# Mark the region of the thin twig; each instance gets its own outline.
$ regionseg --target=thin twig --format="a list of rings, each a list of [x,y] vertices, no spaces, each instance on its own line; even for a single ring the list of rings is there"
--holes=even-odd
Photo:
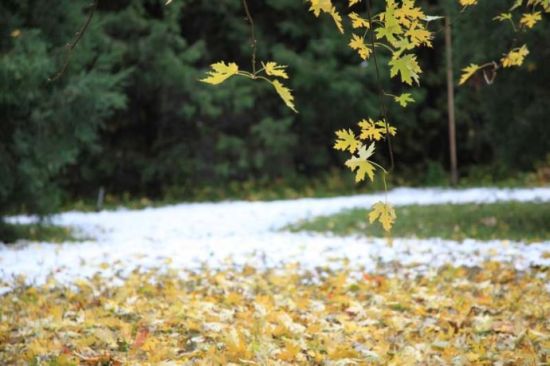
[[[370,33],[371,37],[370,43],[371,43],[373,59],[375,67],[376,73],[377,83],[379,91],[379,95],[381,112],[383,116],[386,130],[386,136],[385,138],[387,142],[388,150],[390,161],[390,167],[388,170],[389,172],[393,171],[394,167],[394,159],[392,146],[391,137],[389,129],[386,104],[385,103],[385,93],[381,83],[381,78],[376,54],[375,43],[374,28],[372,28]],[[372,24],[373,19],[372,15],[371,6],[371,0],[366,0],[367,8],[367,12],[370,24]]]
[[[250,25],[251,38],[252,56],[251,62],[252,64],[252,69],[254,76],[256,73],[256,45],[257,43],[255,31],[255,25],[252,17],[248,7],[247,0],[243,0],[243,6],[245,10],[248,21]]]
[[[455,24],[456,23],[457,25],[465,13],[465,9],[467,8],[462,8],[460,12],[456,15],[454,16],[453,20],[451,20],[450,19],[449,24],[452,28]],[[445,27],[443,23],[443,25],[441,25],[441,22],[437,23],[440,25],[438,30],[432,32],[433,35],[436,36],[445,31]],[[440,18],[443,19],[444,19],[444,17]]]
[[[65,72],[70,62],[73,51],[76,47],[82,38],[84,34],[88,28],[93,18],[97,5],[98,0],[94,0],[90,6],[89,14],[85,22],[81,28],[76,34],[72,42],[69,43],[65,46],[66,52],[64,63],[58,73],[48,79],[50,83],[51,82],[55,81],[61,77]]]

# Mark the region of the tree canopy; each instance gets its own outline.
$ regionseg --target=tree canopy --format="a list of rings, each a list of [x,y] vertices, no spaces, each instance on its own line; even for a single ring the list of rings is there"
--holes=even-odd
[[[6,0],[0,6],[3,27],[0,36],[0,89],[0,110],[3,117],[0,139],[0,206],[3,212],[23,209],[46,213],[68,198],[95,196],[102,185],[110,193],[152,197],[173,196],[185,199],[197,188],[225,182],[293,180],[302,176],[313,177],[344,168],[349,157],[334,149],[334,131],[346,131],[359,121],[380,123],[379,87],[372,61],[368,58],[369,38],[362,38],[367,23],[364,4],[354,4],[357,9],[350,13],[345,2],[333,6],[349,19],[354,34],[344,39],[334,21],[337,17],[319,3],[319,20],[307,12],[315,2],[307,4],[290,0],[270,0],[249,5],[255,21],[257,62],[275,79],[274,83],[252,83],[243,78],[229,78],[222,87],[212,88],[200,83],[211,64],[224,60],[246,68],[250,63],[250,29],[240,1],[211,2],[175,0],[168,6],[160,0],[99,1],[93,20],[77,46],[63,75],[54,82],[47,81],[65,64],[65,46],[86,21],[90,2],[65,0],[50,4],[27,0],[20,1]],[[510,3],[482,2],[466,9],[454,1],[418,1],[426,15],[452,15],[457,83],[465,80],[457,95],[458,146],[463,175],[478,165],[493,165],[492,172],[529,170],[550,151],[547,106],[550,72],[544,66],[550,60],[548,16],[539,18],[536,12],[510,11]],[[380,73],[380,82],[391,96],[387,111],[399,134],[399,143],[392,145],[396,163],[393,180],[424,184],[445,169],[447,158],[444,64],[440,23],[429,22],[431,47],[418,48],[413,59],[424,70],[419,86],[402,91],[401,80],[416,85],[416,76],[387,52],[379,52],[379,64],[393,67]],[[509,58],[512,63],[519,58],[505,53],[510,50],[526,57],[522,68],[506,73],[483,64]],[[292,91],[294,99],[282,103],[274,94],[275,80]],[[389,159],[382,145],[378,148],[377,163],[387,167]],[[410,38],[420,42],[429,42],[421,31]],[[373,15],[386,10],[378,4],[374,4]],[[457,70],[465,66],[468,80]],[[489,86],[484,80],[498,74]],[[290,101],[300,113],[288,108]],[[527,9],[537,4],[526,2]],[[530,52],[525,56],[524,43]]]

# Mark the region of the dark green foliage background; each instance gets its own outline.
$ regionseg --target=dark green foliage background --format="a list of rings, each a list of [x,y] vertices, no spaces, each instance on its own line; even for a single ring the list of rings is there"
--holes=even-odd
[[[239,0],[215,1],[174,0],[167,8],[162,0],[100,0],[95,19],[73,54],[67,72],[56,82],[47,81],[63,64],[65,46],[85,20],[88,1],[74,0],[43,1],[29,0],[3,0],[0,7],[0,214],[23,209],[45,214],[65,200],[94,197],[102,185],[108,193],[159,198],[169,194],[183,199],[192,195],[195,189],[206,186],[226,187],[229,181],[289,181],[314,177],[342,167],[344,155],[332,150],[334,130],[352,127],[361,117],[379,117],[377,87],[373,64],[361,62],[338,33],[330,19],[315,19],[302,1],[290,0],[249,1],[258,31],[258,59],[288,64],[299,115],[288,110],[268,85],[235,78],[216,88],[198,82],[210,64],[223,59],[250,68],[249,30]],[[495,172],[529,170],[550,151],[549,103],[550,93],[550,27],[548,17],[529,34],[514,35],[509,25],[490,21],[504,4],[483,3],[454,19],[455,71],[468,64],[498,58],[514,42],[527,41],[532,49],[525,68],[501,71],[491,87],[478,77],[457,91],[459,155],[462,176],[478,164],[492,166]],[[397,177],[418,185],[440,175],[448,159],[443,37],[440,24],[432,24],[437,34],[433,49],[422,50],[420,57],[425,73],[420,87],[412,91],[417,102],[406,110],[392,104],[389,115],[400,132],[394,143]],[[383,69],[385,91],[397,94],[407,90],[388,78],[388,69]],[[422,2],[431,14],[444,14],[440,1]],[[387,161],[387,151],[380,149],[377,159]],[[19,37],[12,36],[14,30],[22,31]],[[459,9],[449,9],[455,16]]]

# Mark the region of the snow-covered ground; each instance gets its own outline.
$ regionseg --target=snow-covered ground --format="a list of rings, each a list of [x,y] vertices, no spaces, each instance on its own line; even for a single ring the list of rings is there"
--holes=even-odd
[[[0,244],[0,279],[9,282],[22,274],[30,283],[43,283],[51,273],[60,281],[70,281],[100,272],[107,276],[126,273],[136,268],[195,268],[204,263],[214,266],[223,265],[229,259],[236,264],[273,265],[297,261],[307,268],[333,263],[338,258],[347,258],[354,265],[362,265],[368,270],[381,263],[397,262],[426,269],[436,267],[446,263],[474,265],[488,259],[511,262],[518,267],[525,267],[533,264],[550,265],[550,259],[544,259],[542,253],[550,251],[550,242],[531,244],[502,241],[483,242],[468,240],[461,243],[438,239],[394,239],[392,247],[383,239],[370,239],[354,237],[342,238],[318,234],[281,232],[280,229],[290,223],[320,215],[330,214],[353,207],[370,207],[374,202],[385,199],[383,194],[374,194],[320,199],[306,199],[265,202],[236,202],[183,204],[140,210],[122,210],[94,213],[68,212],[53,217],[54,224],[72,226],[94,241],[61,244],[37,243],[8,247]],[[550,188],[526,189],[476,189],[458,190],[401,188],[389,192],[388,199],[393,205],[510,201],[550,201]],[[12,217],[13,222],[32,222],[32,217]]]

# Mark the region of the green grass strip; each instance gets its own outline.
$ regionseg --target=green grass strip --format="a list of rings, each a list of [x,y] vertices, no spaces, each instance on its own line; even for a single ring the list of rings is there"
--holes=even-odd
[[[86,239],[78,237],[70,227],[57,226],[46,224],[15,224],[1,223],[0,221],[0,242],[11,244],[19,240],[24,240],[36,242],[48,242],[59,243],[71,241],[81,241]]]
[[[461,240],[468,238],[483,240],[509,240],[531,242],[536,242],[550,240],[550,203],[532,203],[506,202],[490,204],[432,205],[426,206],[410,205],[396,208],[397,220],[392,231],[392,237],[408,237],[427,238],[438,237],[446,239]],[[328,232],[338,235],[360,235],[374,237],[384,237],[385,233],[378,223],[369,224],[367,216],[369,210],[363,209],[353,209],[329,216],[319,217],[309,221],[300,222],[286,228],[294,232],[299,231]]]

